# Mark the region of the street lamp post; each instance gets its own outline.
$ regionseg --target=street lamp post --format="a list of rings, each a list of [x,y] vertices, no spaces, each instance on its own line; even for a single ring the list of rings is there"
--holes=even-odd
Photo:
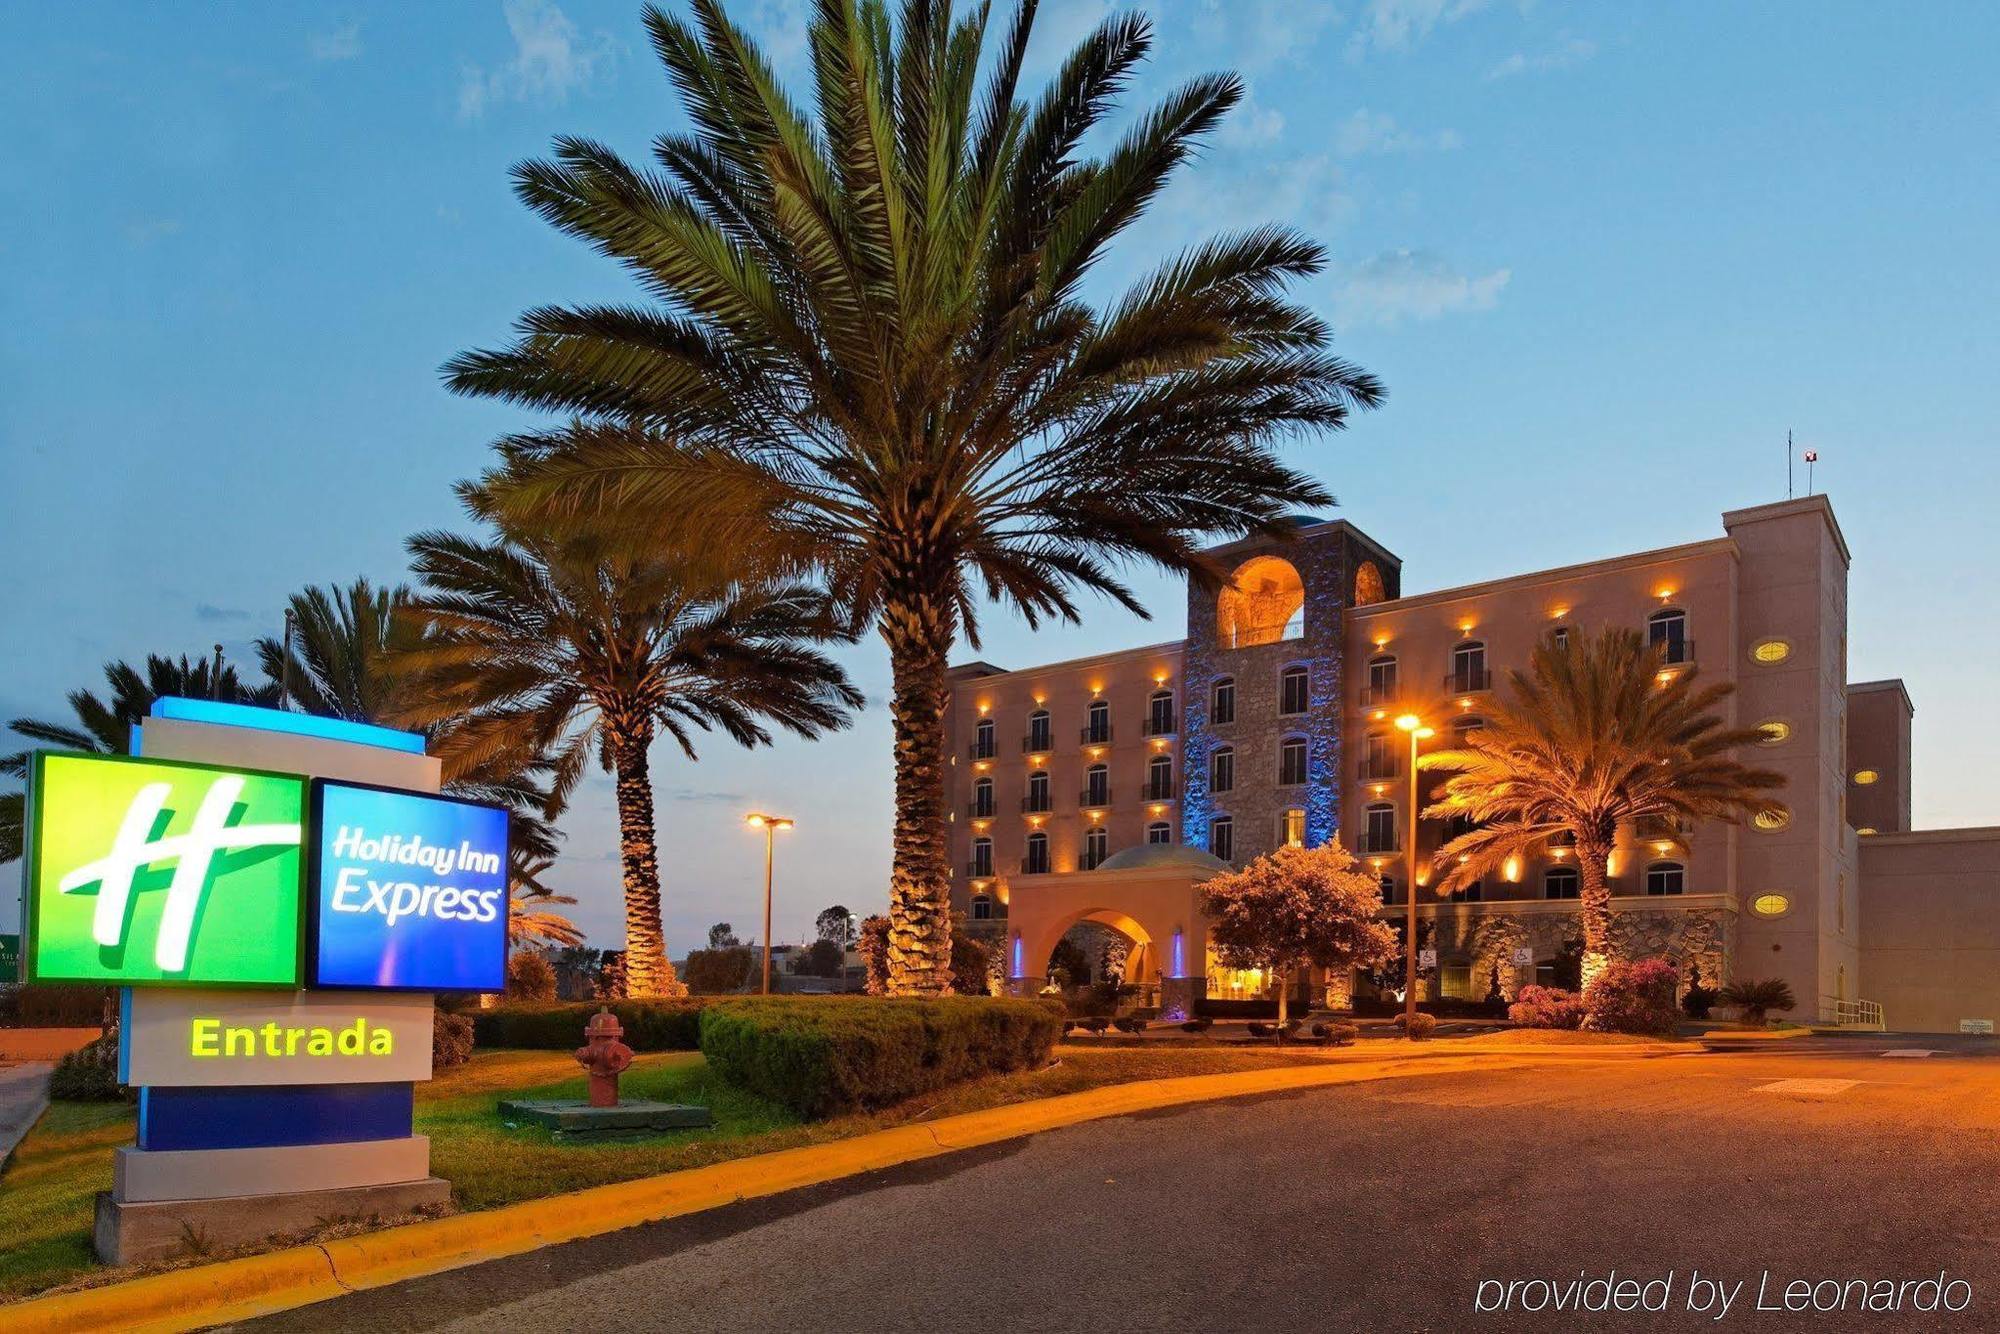
[[[762,813],[752,813],[746,817],[746,825],[764,831],[766,845],[764,888],[764,917],[761,994],[769,996],[771,989],[772,888],[774,864],[774,839],[776,831],[793,828],[793,819]]]
[[[1405,1035],[1413,1033],[1417,991],[1418,926],[1416,908],[1416,887],[1419,827],[1417,762],[1419,742],[1434,735],[1434,729],[1425,725],[1420,717],[1413,713],[1400,715],[1395,721],[1397,727],[1409,735],[1408,838],[1406,861]]]

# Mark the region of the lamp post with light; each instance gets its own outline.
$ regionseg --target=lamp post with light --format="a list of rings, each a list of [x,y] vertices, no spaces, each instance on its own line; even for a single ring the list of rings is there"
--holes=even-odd
[[[763,831],[766,843],[764,890],[764,920],[761,994],[769,996],[771,989],[771,959],[772,899],[775,833],[780,830],[787,830],[795,826],[792,819],[759,812],[746,815],[746,825]]]
[[[1396,717],[1395,725],[1409,736],[1409,826],[1406,864],[1405,1035],[1413,1031],[1416,1011],[1418,950],[1417,939],[1416,888],[1419,826],[1417,761],[1419,742],[1434,735],[1434,730],[1413,712]]]

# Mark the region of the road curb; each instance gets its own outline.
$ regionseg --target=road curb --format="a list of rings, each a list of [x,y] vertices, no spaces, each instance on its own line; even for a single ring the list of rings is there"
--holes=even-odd
[[[1198,1102],[1466,1069],[1501,1070],[1534,1063],[1531,1057],[1509,1053],[1447,1061],[1403,1057],[1141,1081],[1113,1085],[649,1177],[262,1254],[1,1306],[10,1329],[36,1331],[183,1330],[238,1321],[540,1248],[1088,1121]]]

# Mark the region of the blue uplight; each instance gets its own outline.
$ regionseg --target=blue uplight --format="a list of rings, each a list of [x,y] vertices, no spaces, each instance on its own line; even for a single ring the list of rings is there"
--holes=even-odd
[[[420,734],[363,723],[227,702],[162,696],[153,702],[149,716],[156,718],[253,729],[382,748],[417,755],[425,754],[425,738]]]

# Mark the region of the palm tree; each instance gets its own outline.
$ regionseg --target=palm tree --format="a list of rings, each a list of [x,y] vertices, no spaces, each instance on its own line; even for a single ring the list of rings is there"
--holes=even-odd
[[[671,561],[616,555],[580,541],[558,542],[516,532],[493,543],[434,531],[409,539],[414,569],[424,584],[410,610],[425,623],[426,639],[393,659],[409,686],[400,706],[405,721],[435,726],[434,747],[450,767],[510,771],[517,763],[548,758],[551,806],[561,806],[593,757],[615,775],[624,878],[628,988],[634,996],[664,995],[673,979],[664,951],[648,749],[662,731],[694,760],[694,733],[718,728],[746,748],[770,743],[767,722],[808,738],[845,726],[862,700],[836,664],[813,645],[829,636],[823,596],[800,585],[742,586],[693,560]]]
[[[577,901],[574,896],[556,893],[542,883],[540,877],[552,867],[553,861],[547,858],[517,858],[510,870],[510,904],[508,936],[509,949],[530,943],[543,942],[567,948],[581,946],[586,936],[566,915],[547,910],[552,905],[574,905]]]
[[[891,656],[896,799],[888,956],[893,991],[934,994],[950,990],[949,879],[942,726],[948,657],[961,635],[976,648],[980,595],[1039,621],[1078,618],[1073,594],[1088,589],[1144,614],[1116,567],[1139,563],[1219,584],[1200,547],[1213,537],[1286,536],[1285,514],[1331,498],[1273,451],[1280,435],[1336,429],[1383,394],[1373,377],[1328,353],[1329,328],[1283,290],[1325,265],[1319,245],[1274,225],[1216,238],[1173,257],[1114,300],[1094,305],[1083,290],[1113,242],[1244,95],[1236,75],[1203,76],[1174,91],[1098,158],[1082,151],[1151,47],[1150,24],[1135,14],[1109,18],[1073,50],[1050,86],[1030,101],[1020,84],[1036,3],[1021,2],[992,53],[984,4],[959,19],[950,0],[905,4],[893,23],[883,0],[820,0],[809,26],[815,101],[802,109],[719,0],[693,0],[691,23],[648,7],[644,23],[694,128],[654,140],[658,170],[641,172],[598,143],[571,137],[513,172],[518,197],[550,222],[627,266],[655,305],[541,308],[524,315],[511,348],[464,353],[445,367],[451,388],[572,416],[566,428],[502,441],[502,464],[488,479],[489,513],[639,534],[691,527],[718,546],[760,549],[792,571],[822,578],[857,631],[873,626]]]
[[[223,664],[218,672],[213,659],[170,658],[149,654],[143,674],[122,659],[106,663],[103,669],[108,688],[108,700],[87,689],[72,690],[67,698],[75,723],[55,723],[20,717],[9,722],[9,730],[44,747],[101,754],[128,754],[132,727],[146,719],[154,700],[166,696],[221,700],[234,703],[265,704],[275,702],[277,688],[244,686],[231,665]],[[0,793],[0,865],[19,859],[23,850],[24,793]],[[25,779],[31,752],[22,751],[0,758],[0,776]]]
[[[1760,728],[1732,728],[1711,710],[1732,691],[1728,684],[1698,686],[1694,670],[1669,671],[1660,648],[1649,648],[1635,630],[1613,627],[1563,648],[1546,639],[1533,650],[1529,673],[1510,673],[1511,698],[1494,703],[1485,726],[1467,733],[1460,748],[1424,755],[1420,767],[1451,772],[1424,816],[1473,822],[1475,827],[1440,847],[1436,858],[1449,869],[1439,884],[1440,894],[1463,888],[1511,858],[1573,844],[1580,880],[1579,907],[1584,940],[1583,982],[1587,985],[1609,959],[1609,860],[1621,831],[1679,835],[1701,820],[1731,821],[1769,806],[1768,793],[1785,782],[1779,773],[1746,767],[1731,753],[1764,737]]]
[[[291,596],[289,609],[293,626],[290,644],[279,638],[261,637],[255,645],[262,668],[272,682],[287,685],[290,703],[307,714],[378,723],[391,712],[393,679],[381,669],[384,659],[400,649],[414,647],[421,637],[421,622],[397,614],[410,600],[407,586],[376,587],[363,575],[345,588],[310,587]]]

